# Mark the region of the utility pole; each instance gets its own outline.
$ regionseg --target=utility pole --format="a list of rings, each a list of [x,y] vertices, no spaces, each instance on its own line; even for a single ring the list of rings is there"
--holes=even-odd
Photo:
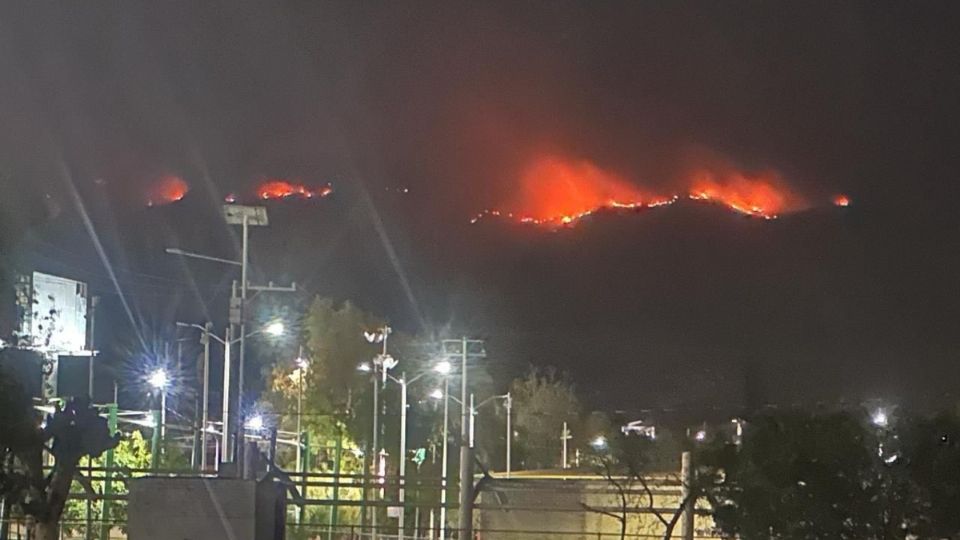
[[[693,540],[694,536],[694,520],[696,501],[693,497],[694,472],[692,454],[689,450],[682,453],[681,468],[681,503],[686,505],[682,510],[681,529],[681,538],[684,540]]]
[[[90,351],[88,367],[88,397],[92,404],[94,397],[94,359],[96,354],[95,341],[96,337],[95,333],[96,323],[96,311],[99,301],[98,295],[91,298],[90,311],[90,336],[89,340],[90,346]]]
[[[561,435],[562,447],[562,469],[568,469],[568,442],[572,437],[572,436],[568,428],[568,425],[566,421],[564,421]]]
[[[443,440],[441,468],[441,501],[440,514],[439,518],[440,522],[439,539],[446,540],[446,530],[447,526],[446,515],[448,484],[448,442],[449,436],[448,432],[449,418],[449,377],[445,375],[444,380]]]
[[[370,371],[372,369],[374,389],[373,434],[372,439],[373,445],[371,458],[375,483],[379,484],[381,479],[379,474],[381,456],[379,444],[379,417],[380,413],[379,392],[381,384],[385,384],[388,377],[388,371],[397,365],[397,361],[387,354],[387,345],[389,336],[392,332],[391,328],[386,325],[374,332],[364,332],[364,336],[369,343],[382,343],[382,352],[374,357]],[[374,504],[371,513],[372,539],[376,540],[378,536],[378,507]],[[373,491],[375,501],[380,490],[375,487]]]
[[[458,348],[461,362],[461,406],[462,410],[461,425],[460,475],[459,518],[459,538],[472,539],[473,511],[473,459],[474,451],[470,439],[470,419],[471,411],[467,404],[469,399],[468,392],[468,378],[467,363],[469,357],[485,357],[482,340],[471,340],[463,337],[459,340],[444,340],[443,344],[444,352],[448,352],[447,345],[453,345]],[[468,350],[471,345],[479,346],[479,350],[473,353]]]
[[[407,415],[407,390],[408,382],[405,373],[401,373],[401,420],[400,445],[401,449],[399,459],[399,489],[398,500],[400,504],[400,512],[398,518],[398,540],[403,540],[405,529],[405,488],[406,480],[405,476],[406,468],[406,437]]]
[[[90,306],[90,324],[88,374],[88,399],[91,406],[94,402],[94,361],[96,352],[95,345],[95,334],[96,310],[99,300],[99,296],[92,296]],[[86,540],[92,540],[93,536],[92,525],[92,498],[88,497],[85,504],[86,517],[85,536]],[[87,477],[92,479],[92,456],[87,456]]]
[[[231,360],[231,343],[233,342],[232,325],[228,325],[226,329],[226,338],[224,341],[224,358],[223,379],[222,402],[222,428],[220,458],[221,461],[226,461],[231,454],[230,418]]]
[[[511,448],[513,435],[511,422],[512,418],[512,397],[509,391],[506,395],[505,403],[506,413],[506,462],[505,466],[506,470],[506,476],[509,480],[511,476]]]
[[[204,331],[202,335],[204,351],[203,368],[202,410],[201,429],[201,471],[207,471],[207,443],[209,415],[209,380],[210,358],[210,336],[212,324],[208,321],[204,326]]]

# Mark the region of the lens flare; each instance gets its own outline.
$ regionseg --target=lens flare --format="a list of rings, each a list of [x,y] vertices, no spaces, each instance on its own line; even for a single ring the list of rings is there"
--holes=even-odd
[[[167,174],[159,177],[154,180],[148,190],[147,197],[147,205],[151,207],[168,204],[182,200],[189,191],[189,186],[181,177],[171,174]]]

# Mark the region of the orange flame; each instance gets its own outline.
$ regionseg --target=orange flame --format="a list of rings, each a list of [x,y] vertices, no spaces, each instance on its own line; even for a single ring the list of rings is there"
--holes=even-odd
[[[506,210],[488,209],[477,214],[469,221],[473,224],[488,216],[503,217],[526,224],[540,225],[552,228],[575,225],[581,219],[602,210],[648,209],[671,205],[678,200],[679,196],[651,196],[619,175],[602,169],[587,160],[569,160],[554,156],[546,156],[533,161],[519,177],[520,188]],[[743,172],[724,162],[716,160],[715,164],[698,168],[684,180],[689,199],[714,202],[746,216],[774,219],[781,213],[801,210],[807,206],[803,198],[788,189],[780,175],[773,171],[754,173]]]
[[[755,174],[749,174],[733,170],[722,171],[718,172],[702,168],[692,175],[689,195],[691,199],[717,202],[735,211],[746,215],[773,219],[784,212],[802,209],[805,205],[802,198],[792,193],[783,186],[783,181],[776,173],[770,172]]]
[[[842,207],[847,207],[852,203],[847,195],[839,194],[834,197],[832,202],[835,206]]]
[[[271,179],[263,182],[257,189],[257,197],[261,199],[279,199],[297,196],[304,198],[325,197],[332,193],[332,187],[329,185],[313,190],[303,184],[277,179]]]
[[[189,186],[183,179],[178,176],[170,174],[159,176],[148,189],[147,206],[163,205],[179,201],[183,199],[189,190]]]
[[[510,219],[515,217],[522,223],[552,226],[567,226],[602,209],[633,209],[668,204],[675,199],[668,197],[648,197],[622,177],[609,171],[603,170],[587,160],[570,160],[552,156],[545,156],[536,160],[521,173],[520,180],[520,190],[505,212]],[[489,210],[473,218],[474,223],[485,214],[499,216],[502,212],[498,210]]]

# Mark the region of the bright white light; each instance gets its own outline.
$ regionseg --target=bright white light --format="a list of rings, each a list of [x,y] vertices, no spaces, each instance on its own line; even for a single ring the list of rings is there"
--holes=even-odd
[[[429,395],[430,398],[439,400],[439,399],[443,399],[444,395],[443,391],[439,389],[434,389]]]
[[[358,365],[357,370],[363,372],[369,372],[371,371],[371,367],[369,363],[364,362]]]
[[[449,361],[440,361],[434,368],[435,371],[441,374],[445,375],[450,373],[452,367]]]
[[[878,427],[887,427],[889,420],[887,413],[884,409],[878,409],[871,415],[871,420],[874,425]]]
[[[700,430],[696,432],[695,437],[696,440],[701,442],[705,440],[707,435],[705,430]]]
[[[157,389],[163,389],[167,386],[169,381],[167,373],[164,369],[160,368],[152,372],[149,376],[148,381],[150,385]]]
[[[599,435],[593,439],[590,443],[593,448],[597,450],[601,450],[607,447],[607,440],[603,435]]]
[[[264,425],[264,418],[260,415],[255,415],[248,419],[245,425],[246,429],[257,431],[263,429]]]
[[[265,329],[267,333],[275,337],[283,336],[285,329],[284,324],[278,321],[269,324]]]

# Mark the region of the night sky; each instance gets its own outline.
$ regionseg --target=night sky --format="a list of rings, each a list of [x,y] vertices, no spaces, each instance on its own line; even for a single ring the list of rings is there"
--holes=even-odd
[[[236,233],[220,222],[219,207],[228,192],[248,200],[264,178],[296,179],[314,187],[331,183],[335,193],[323,199],[268,201],[272,225],[252,235],[256,279],[301,283],[309,293],[351,300],[413,334],[486,336],[493,370],[503,380],[533,363],[567,369],[593,405],[616,408],[733,406],[874,398],[922,403],[950,401],[960,374],[960,233],[956,212],[960,135],[960,69],[956,3],[818,2],[449,2],[125,3],[117,4],[11,2],[0,5],[0,205],[5,271],[18,261],[87,280],[105,299],[114,340],[124,343],[134,331],[80,215],[88,213],[139,329],[147,334],[175,320],[222,320],[230,275],[217,268],[164,255],[165,245],[235,258]],[[667,209],[597,215],[557,231],[495,219],[468,223],[482,209],[534,203],[518,195],[524,168],[542,155],[589,163],[647,191],[675,193],[689,168],[717,162],[732,170],[773,171],[805,204],[771,222],[684,199]],[[147,208],[145,203],[159,178],[180,177],[191,187],[183,201]],[[850,195],[848,209],[829,204],[837,193]]]

